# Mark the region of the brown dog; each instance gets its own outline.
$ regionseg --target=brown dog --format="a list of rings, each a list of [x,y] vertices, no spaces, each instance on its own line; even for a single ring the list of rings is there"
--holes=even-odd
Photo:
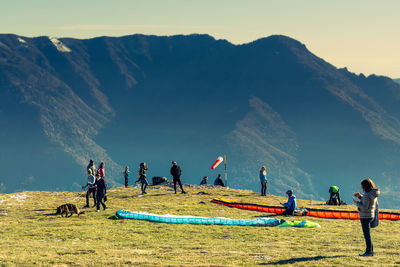
[[[60,214],[62,218],[63,214],[65,214],[65,217],[70,217],[75,213],[79,216],[80,214],[84,214],[84,211],[80,211],[78,207],[76,205],[72,204],[64,204],[58,207],[57,208],[57,214]],[[69,212],[71,214],[68,216]]]

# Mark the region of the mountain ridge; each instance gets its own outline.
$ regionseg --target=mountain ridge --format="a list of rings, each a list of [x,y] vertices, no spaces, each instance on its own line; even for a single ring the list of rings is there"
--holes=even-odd
[[[40,115],[38,121],[49,141],[60,148],[61,152],[73,158],[65,164],[72,166],[73,184],[84,182],[84,168],[89,158],[106,161],[111,186],[121,184],[121,173],[124,165],[132,165],[130,158],[134,158],[133,170],[140,161],[148,161],[154,168],[153,176],[165,176],[169,168],[168,161],[178,159],[190,180],[201,179],[202,173],[212,175],[207,169],[210,162],[221,153],[227,153],[230,160],[228,172],[232,176],[230,185],[239,188],[258,188],[257,171],[265,163],[272,178],[270,190],[275,194],[292,187],[302,196],[321,198],[320,193],[333,177],[343,175],[338,171],[334,171],[320,183],[316,177],[331,171],[331,164],[347,168],[346,160],[361,160],[342,179],[334,178],[341,187],[349,187],[348,181],[361,174],[362,162],[378,161],[375,166],[367,164],[366,171],[380,177],[385,170],[387,179],[396,179],[397,167],[379,159],[380,155],[397,155],[400,136],[399,110],[396,106],[400,86],[387,78],[373,75],[368,76],[352,74],[346,70],[337,68],[308,51],[305,45],[289,37],[278,35],[259,39],[246,44],[234,45],[225,40],[217,40],[210,35],[191,35],[161,36],[134,35],[119,37],[99,37],[88,39],[58,38],[52,42],[48,37],[28,38],[15,35],[0,35],[0,87],[7,95],[1,105],[8,101],[20,103],[14,96],[21,96],[28,105],[36,107]],[[334,152],[330,161],[316,156],[330,150]],[[379,147],[377,156],[356,155],[357,150],[372,153]],[[314,160],[323,169],[312,166]],[[363,145],[362,140],[376,147]],[[5,183],[6,177],[1,177],[0,182]],[[348,144],[357,144],[351,150]],[[13,173],[11,166],[7,176]],[[68,174],[62,180],[69,181]]]

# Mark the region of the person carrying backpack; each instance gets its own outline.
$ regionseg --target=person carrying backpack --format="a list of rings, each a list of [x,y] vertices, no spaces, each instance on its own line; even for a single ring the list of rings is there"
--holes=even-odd
[[[370,178],[366,178],[361,181],[361,185],[364,195],[357,192],[353,195],[360,200],[353,199],[354,203],[357,205],[358,209],[363,233],[366,244],[366,252],[358,256],[373,256],[374,254],[373,245],[370,231],[371,225],[376,228],[377,224],[373,222],[379,220],[379,213],[375,211],[377,211],[377,206],[378,198],[380,194],[380,190],[376,188],[374,183]]]

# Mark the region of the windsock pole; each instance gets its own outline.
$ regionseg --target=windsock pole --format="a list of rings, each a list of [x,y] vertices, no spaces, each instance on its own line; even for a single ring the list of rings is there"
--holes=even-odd
[[[224,158],[225,172],[225,186],[227,187],[228,186],[227,181],[227,165],[226,160],[226,156],[224,153]]]

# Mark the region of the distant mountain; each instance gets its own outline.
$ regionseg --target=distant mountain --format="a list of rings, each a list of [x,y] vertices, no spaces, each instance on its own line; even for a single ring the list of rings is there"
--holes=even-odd
[[[29,38],[15,35],[0,35],[0,125],[1,158],[0,191],[7,192],[22,190],[79,190],[79,185],[85,184],[85,168],[90,158],[105,162],[108,181],[113,186],[121,184],[123,167],[129,164],[133,174],[131,180],[135,180],[135,173],[140,162],[145,161],[149,164],[149,176],[169,176],[170,160],[176,160],[182,166],[184,183],[199,183],[203,175],[209,175],[212,182],[223,167],[211,172],[210,165],[220,155],[227,154],[228,184],[232,187],[259,190],[258,170],[266,164],[269,180],[269,193],[282,194],[291,187],[300,197],[319,199],[327,197],[329,185],[338,184],[346,201],[351,201],[351,193],[358,190],[361,179],[370,175],[382,189],[381,205],[388,207],[400,207],[400,200],[397,196],[400,168],[400,114],[399,102],[400,86],[388,77],[356,75],[344,69],[338,69],[314,55],[301,43],[288,37],[276,35],[238,46],[206,35],[180,35],[167,37],[136,35],[115,38],[101,37],[85,40],[66,38],[59,39],[46,37]]]
[[[394,81],[400,84],[400,79],[393,79]]]

